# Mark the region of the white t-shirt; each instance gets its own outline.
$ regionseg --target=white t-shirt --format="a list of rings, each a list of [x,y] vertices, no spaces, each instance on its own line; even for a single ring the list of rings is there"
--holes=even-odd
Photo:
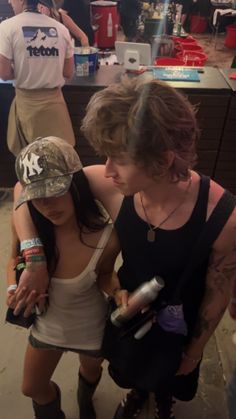
[[[73,56],[73,49],[69,32],[65,26],[53,19],[40,13],[23,12],[15,16],[0,23],[0,54],[13,62],[15,78],[15,86],[19,88],[30,89],[53,88],[63,86],[65,81],[63,75],[64,60]]]

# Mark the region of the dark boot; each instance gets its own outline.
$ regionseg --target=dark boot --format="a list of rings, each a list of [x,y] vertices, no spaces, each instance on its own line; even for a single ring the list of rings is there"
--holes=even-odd
[[[35,414],[35,419],[66,419],[64,412],[61,409],[61,395],[60,390],[56,383],[53,383],[56,389],[57,394],[56,399],[49,403],[44,405],[41,405],[35,402],[34,400],[32,401]]]
[[[175,402],[172,397],[171,395],[161,396],[163,397],[161,397],[156,394],[155,397],[155,419],[175,419],[174,413],[173,410],[173,405]]]
[[[148,397],[148,392],[132,389],[120,403],[118,406],[114,416],[113,419],[131,419],[136,418],[140,415],[146,401]]]
[[[101,378],[101,375],[95,383],[91,383],[86,380],[81,374],[79,371],[79,379],[77,395],[77,399],[80,411],[80,415],[79,418],[82,419],[96,419],[96,413],[93,405],[92,398],[98,384]]]

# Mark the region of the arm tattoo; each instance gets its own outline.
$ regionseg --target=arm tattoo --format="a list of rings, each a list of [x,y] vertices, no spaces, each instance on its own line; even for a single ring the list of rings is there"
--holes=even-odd
[[[222,317],[227,306],[231,281],[236,278],[236,243],[234,243],[231,250],[228,254],[218,256],[213,252],[210,258],[207,276],[205,293],[201,308],[200,309],[198,318],[193,336],[196,340],[205,332],[213,331]]]
[[[193,338],[197,339],[198,338],[205,332],[208,332],[211,328],[214,325],[220,321],[220,320],[223,315],[225,311],[225,307],[219,311],[217,318],[211,319],[207,319],[205,318],[203,313],[200,313],[193,335]]]
[[[232,281],[236,276],[236,243],[234,243],[231,252],[228,254],[218,257],[213,254],[210,258],[207,277],[208,275],[207,286],[211,287],[220,293],[224,294],[225,290],[225,287],[227,287],[228,283]]]

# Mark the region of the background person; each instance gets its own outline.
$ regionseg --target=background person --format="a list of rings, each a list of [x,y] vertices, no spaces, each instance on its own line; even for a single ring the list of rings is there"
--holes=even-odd
[[[16,172],[23,189],[17,205],[27,202],[33,219],[37,226],[40,239],[44,246],[48,272],[51,278],[48,293],[48,305],[46,311],[36,318],[31,330],[25,356],[22,390],[25,395],[32,398],[36,419],[64,419],[65,416],[60,406],[60,388],[50,379],[64,351],[72,351],[79,354],[80,364],[79,374],[78,401],[80,409],[80,419],[95,419],[96,415],[92,402],[92,397],[101,377],[101,354],[100,350],[107,310],[107,304],[101,289],[112,294],[114,287],[118,285],[116,278],[112,278],[114,262],[119,248],[111,224],[107,224],[106,220],[92,196],[78,156],[74,149],[62,139],[49,137],[34,141],[20,152],[16,161]],[[8,293],[7,304],[14,308],[14,293],[12,289],[18,246],[16,232],[13,224],[13,238],[12,253],[8,265]],[[41,251],[41,246],[28,248],[26,240],[23,253],[26,264],[40,264],[44,257]]]
[[[14,80],[15,91],[16,95],[12,103],[9,116],[7,139],[9,148],[12,153],[17,155],[21,149],[34,139],[41,136],[52,135],[61,137],[74,146],[75,140],[73,129],[67,108],[61,89],[65,82],[65,78],[73,77],[74,68],[73,49],[69,33],[65,26],[50,17],[40,14],[37,9],[38,0],[9,0],[16,16],[3,21],[0,25],[0,77],[4,80]]]
[[[90,5],[90,1],[88,0],[65,0],[63,3],[62,7],[79,27],[80,27],[87,36],[89,40],[89,45],[94,45],[94,32],[92,26],[91,20]]]
[[[122,251],[123,262],[118,274],[121,287],[129,292],[133,291],[142,283],[157,275],[164,279],[165,287],[161,292],[163,300],[168,301],[178,284],[200,233],[223,194],[224,190],[220,185],[191,169],[196,161],[196,141],[198,137],[198,129],[194,111],[189,102],[178,92],[168,85],[155,80],[144,80],[139,77],[110,86],[94,95],[90,100],[82,126],[83,134],[99,154],[107,156],[106,166],[94,166],[84,169],[94,196],[100,200],[114,221]],[[218,324],[229,302],[231,285],[236,276],[236,254],[235,250],[236,213],[235,209],[210,251],[208,256],[196,271],[183,294],[183,309],[188,331],[185,342],[184,352],[176,373],[155,390],[156,410],[155,419],[174,419],[172,408],[173,396],[181,400],[188,401],[195,396],[198,384],[199,368],[205,346]],[[133,388],[117,409],[114,419],[127,419],[137,417],[148,395],[146,388]],[[37,272],[25,270],[16,297],[16,312],[27,305],[26,297],[20,296],[23,285],[27,288],[26,296],[35,290],[37,297],[47,289],[40,279],[41,270]],[[27,209],[23,207],[14,213],[19,238],[23,239],[35,237],[37,232],[27,214]],[[148,368],[149,356],[147,351],[142,358]],[[171,348],[171,353],[175,353],[175,348]]]
[[[80,29],[69,15],[64,11],[56,8],[53,0],[41,0],[38,4],[38,8],[39,12],[45,14],[50,17],[55,19],[66,26],[70,33],[72,38],[73,39],[77,41],[76,43],[78,46],[78,44],[82,46],[89,46],[89,43],[87,35]]]
[[[129,42],[135,41],[135,37],[137,36],[138,22],[139,16],[141,12],[141,8],[140,1],[138,0],[120,0],[119,3],[119,10],[121,21],[121,26],[123,30],[125,37],[125,41],[131,41]]]

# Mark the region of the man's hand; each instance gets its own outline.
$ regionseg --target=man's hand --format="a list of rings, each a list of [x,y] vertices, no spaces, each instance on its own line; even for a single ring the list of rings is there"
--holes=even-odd
[[[16,315],[20,312],[22,308],[26,308],[24,314],[26,317],[30,315],[32,310],[33,306],[37,303],[41,312],[45,304],[45,300],[47,293],[49,281],[49,277],[47,269],[47,266],[45,262],[39,262],[41,263],[34,262],[23,271],[21,275],[18,287],[15,293],[16,306],[15,307],[14,314]]]
[[[179,368],[176,374],[177,375],[187,375],[189,374],[196,368],[202,357],[203,356],[199,356],[199,358],[193,358],[184,353],[183,352],[183,357]]]

